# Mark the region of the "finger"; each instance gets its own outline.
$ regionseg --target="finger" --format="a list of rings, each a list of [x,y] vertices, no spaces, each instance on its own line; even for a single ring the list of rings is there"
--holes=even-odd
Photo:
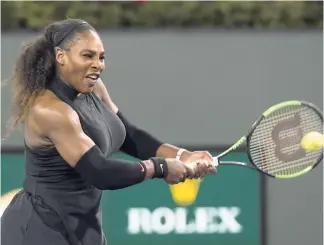
[[[200,179],[205,177],[206,175],[205,170],[206,166],[205,168],[205,163],[203,163],[207,160],[200,160],[197,162],[197,166],[198,178],[200,178]]]
[[[215,165],[214,164],[214,160],[212,156],[210,159],[209,157],[207,161],[208,167],[214,167]]]
[[[206,160],[203,161],[202,160],[200,165],[203,167],[203,172],[206,177],[208,174],[212,174],[216,173],[216,168],[211,164],[209,160],[208,161]]]
[[[198,169],[199,177],[201,178],[205,177],[208,171],[205,170],[207,170],[206,163],[205,165],[204,160],[200,161],[199,162],[197,165],[198,165]]]
[[[207,166],[209,173],[212,173],[213,174],[217,172],[216,167],[217,165],[214,164],[214,161],[213,157],[210,159],[209,158],[207,162]]]
[[[197,171],[199,175],[200,176],[202,176],[205,172],[206,167],[207,169],[207,165],[206,163],[207,161],[203,159],[199,159],[201,160],[197,160],[196,163],[197,167]]]
[[[196,172],[194,166],[196,164],[186,163],[188,164],[184,164],[186,172],[186,176],[189,177],[195,177]]]
[[[166,183],[170,185],[172,185],[172,182],[169,180],[165,180]]]
[[[174,180],[170,181],[172,185],[178,184],[180,181],[181,180]]]
[[[190,176],[194,179],[196,179],[200,177],[198,166],[198,161],[195,161],[187,164],[190,169],[192,170],[192,175]]]
[[[195,175],[195,171],[193,169],[194,173],[188,173],[187,170],[184,174],[184,178],[187,179],[194,179]]]
[[[180,179],[180,182],[185,182],[185,181],[187,177],[187,173],[185,171]]]
[[[186,175],[183,175],[181,179],[180,178],[180,182],[182,182],[182,183],[186,181],[187,178]]]
[[[207,160],[211,160],[209,161],[213,162],[213,157],[210,152],[206,151],[204,151],[204,155],[207,156],[205,157],[209,159]]]
[[[200,161],[204,160],[207,161],[209,167],[210,166],[214,166],[214,161],[213,157],[209,152],[205,151],[206,152],[202,152],[202,153]]]
[[[210,166],[210,161],[206,160],[205,159],[202,163],[203,167],[203,170],[206,177],[210,172],[209,168],[211,165]]]
[[[209,173],[213,174],[217,173],[217,170],[215,166],[210,166],[209,168],[208,166]]]

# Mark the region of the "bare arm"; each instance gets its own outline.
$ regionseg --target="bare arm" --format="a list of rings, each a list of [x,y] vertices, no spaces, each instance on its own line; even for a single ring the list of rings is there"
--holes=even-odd
[[[50,115],[42,115],[41,121],[44,121],[43,125],[46,127],[45,132],[47,132],[50,139],[54,144],[56,148],[60,154],[71,167],[75,167],[75,166],[82,156],[91,148],[96,144],[83,132],[79,119],[79,118],[76,112],[67,106],[63,105],[62,103],[58,103],[59,105],[48,113]]]
[[[158,149],[156,155],[158,157],[168,157],[172,158],[176,157],[177,153],[181,148],[178,147],[170,144],[164,143],[166,144],[161,145]],[[181,155],[180,160],[182,161],[186,161],[186,160],[190,155],[191,152],[187,150],[185,150]]]
[[[85,179],[99,189],[118,189],[137,184],[144,180],[152,177],[154,173],[154,167],[152,161],[133,162],[124,160],[110,159],[106,159],[94,142],[83,132],[77,113],[68,106],[61,102],[57,102],[50,106],[41,110],[36,113],[36,119],[43,128],[46,136],[51,140],[62,157],[72,167]],[[147,172],[144,172],[142,163],[145,167]]]
[[[104,84],[101,79],[99,79],[96,86],[95,91],[95,92],[98,96],[107,106],[109,108],[115,113],[117,114],[118,112],[118,108],[114,102],[112,100]],[[181,149],[180,148],[174,145],[173,145],[165,143],[158,147],[158,148],[154,156],[168,158],[172,158],[176,157],[177,152]],[[181,155],[180,161],[181,160],[186,160],[189,156],[191,152],[190,152],[186,150]]]

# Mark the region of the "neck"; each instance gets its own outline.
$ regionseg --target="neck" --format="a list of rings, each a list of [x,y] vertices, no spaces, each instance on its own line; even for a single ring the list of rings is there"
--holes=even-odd
[[[57,72],[56,77],[58,78],[68,86],[71,88],[73,88],[73,86],[69,83],[67,78],[65,77],[64,76],[64,75],[59,72]]]
[[[62,97],[63,97],[72,101],[76,98],[79,93],[76,89],[75,89],[68,83],[60,77],[59,76],[55,76],[50,85],[49,89],[57,95],[57,96]]]

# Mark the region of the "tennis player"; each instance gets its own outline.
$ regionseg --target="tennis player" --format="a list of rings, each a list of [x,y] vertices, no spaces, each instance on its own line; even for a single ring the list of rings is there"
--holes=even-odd
[[[211,155],[207,152],[190,152],[169,144],[161,142],[145,131],[131,124],[112,101],[99,76],[104,69],[105,52],[100,37],[93,27],[85,21],[76,19],[68,19],[51,24],[45,30],[44,34],[25,47],[17,62],[13,78],[16,107],[13,116],[12,126],[23,122],[26,156],[26,171],[22,190],[18,192],[4,212],[2,218],[2,245],[105,245],[106,241],[102,229],[100,204],[103,190],[114,190],[129,187],[154,178],[164,179],[167,184],[176,184],[187,178],[199,178],[216,172]],[[111,155],[120,150],[141,160],[131,161],[112,159]],[[152,116],[148,115],[147,120]]]

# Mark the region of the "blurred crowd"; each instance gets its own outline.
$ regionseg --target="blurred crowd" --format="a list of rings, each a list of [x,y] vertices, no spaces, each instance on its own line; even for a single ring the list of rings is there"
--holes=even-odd
[[[54,20],[69,18],[84,18],[97,28],[162,28],[173,27],[190,28],[194,27],[219,28],[259,28],[266,29],[273,28],[277,29],[288,28],[322,28],[323,18],[323,1],[317,1],[236,1],[210,1],[206,2],[200,1],[181,2],[165,1],[160,2],[140,0],[134,1],[70,1],[66,2],[60,1],[55,2],[47,1],[42,2],[20,1],[6,1],[2,2],[1,14],[2,14],[2,31],[8,30],[25,29],[38,30]]]

